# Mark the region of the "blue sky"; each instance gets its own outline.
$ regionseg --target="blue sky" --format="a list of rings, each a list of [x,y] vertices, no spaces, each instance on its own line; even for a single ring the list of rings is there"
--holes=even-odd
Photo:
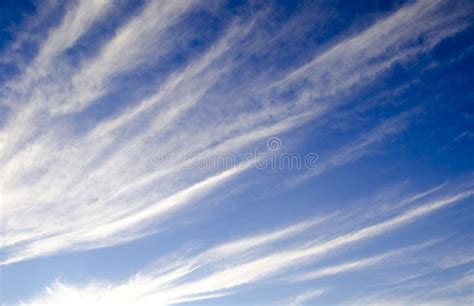
[[[97,0],[67,1],[5,1],[0,3],[0,87],[0,167],[1,197],[0,304],[8,305],[470,305],[474,303],[473,185],[474,97],[474,5],[469,1],[119,1]]]

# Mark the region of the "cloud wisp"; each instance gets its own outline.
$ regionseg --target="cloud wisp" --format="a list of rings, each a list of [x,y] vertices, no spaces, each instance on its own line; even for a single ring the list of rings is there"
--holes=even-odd
[[[209,169],[184,170],[177,164],[165,170],[151,168],[149,160],[157,151],[197,159],[204,152],[209,155],[224,152],[239,155],[270,136],[286,133],[312,120],[330,114],[345,102],[348,93],[369,83],[396,63],[407,62],[466,27],[461,11],[443,12],[441,1],[419,1],[404,7],[360,32],[334,43],[329,49],[315,51],[313,56],[303,65],[284,69],[274,76],[256,72],[246,80],[239,78],[239,67],[250,65],[248,59],[264,50],[266,44],[254,42],[257,37],[271,45],[273,37],[262,36],[257,27],[265,15],[228,23],[226,30],[202,52],[198,52],[154,82],[156,89],[132,101],[109,116],[102,117],[89,126],[75,130],[75,125],[92,107],[99,107],[103,97],[113,93],[118,78],[139,72],[143,65],[169,66],[164,56],[183,47],[167,38],[181,32],[190,33],[184,22],[197,9],[211,10],[192,1],[150,1],[124,24],[118,26],[114,35],[105,41],[101,41],[99,51],[82,61],[79,68],[67,67],[58,71],[54,68],[61,54],[76,44],[111,8],[108,1],[83,1],[70,10],[41,46],[37,57],[20,77],[19,86],[11,85],[6,101],[13,111],[0,132],[0,179],[2,183],[2,251],[6,256],[1,263],[6,264],[57,253],[115,245],[146,234],[149,225],[164,222],[171,211],[178,212],[204,200],[205,195],[214,191],[233,178],[243,174],[250,166],[243,161],[238,167],[216,171]],[[343,149],[327,162],[331,167],[337,167],[365,154],[371,145],[403,130],[397,125],[403,121],[397,116],[355,142],[349,151]],[[229,88],[244,88],[237,97],[229,96]],[[94,14],[87,13],[92,5]],[[192,39],[183,34],[182,40]]]
[[[335,252],[345,252],[350,247],[366,240],[370,240],[408,225],[439,210],[465,200],[473,194],[472,189],[456,194],[448,194],[405,211],[389,219],[341,234],[334,231],[331,237],[323,240],[305,235],[301,243],[282,243],[293,237],[303,234],[309,230],[324,229],[328,223],[332,221],[331,217],[320,218],[299,223],[268,233],[244,238],[216,246],[196,255],[179,260],[175,258],[162,266],[154,266],[132,277],[128,281],[118,284],[94,283],[83,286],[65,285],[58,281],[50,287],[42,294],[24,305],[39,303],[54,305],[85,302],[91,305],[110,305],[114,304],[125,305],[133,304],[146,305],[170,305],[225,296],[244,286],[261,282],[296,267],[301,268]],[[372,266],[394,256],[405,257],[437,244],[440,241],[429,241],[417,245],[405,247],[376,256],[338,266],[330,267],[300,275],[299,282],[336,274],[340,274]]]

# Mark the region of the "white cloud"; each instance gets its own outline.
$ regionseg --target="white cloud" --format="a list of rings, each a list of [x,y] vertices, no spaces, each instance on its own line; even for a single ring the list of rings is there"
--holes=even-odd
[[[378,265],[381,265],[388,260],[393,260],[397,257],[406,256],[406,255],[420,250],[440,241],[430,241],[416,245],[402,248],[386,252],[380,255],[376,255],[361,259],[336,265],[322,268],[316,270],[303,273],[291,278],[294,281],[303,281],[312,280],[328,276],[344,273],[360,270]]]
[[[4,128],[0,132],[0,179],[2,183],[2,249],[7,255],[6,263],[55,253],[113,245],[148,233],[135,225],[143,222],[164,222],[164,212],[186,208],[197,199],[243,171],[231,169],[221,172],[204,169],[184,171],[175,163],[168,169],[154,169],[148,162],[158,151],[199,160],[203,154],[212,155],[222,152],[239,155],[266,137],[285,132],[335,110],[338,104],[343,102],[346,93],[356,87],[366,84],[398,62],[408,61],[466,26],[458,17],[459,12],[439,12],[440,2],[417,2],[379,21],[364,31],[334,44],[332,48],[316,54],[310,62],[291,71],[283,71],[283,80],[257,74],[248,81],[256,84],[235,84],[232,77],[238,76],[242,58],[251,56],[266,44],[243,44],[258,26],[258,17],[247,24],[231,23],[227,32],[200,56],[194,57],[183,70],[171,73],[157,90],[142,101],[132,103],[116,116],[95,122],[95,127],[78,135],[71,131],[69,119],[110,91],[109,83],[114,77],[125,75],[141,66],[144,60],[155,60],[152,53],[173,51],[177,46],[162,37],[194,7],[191,1],[151,1],[127,23],[119,27],[115,36],[105,42],[99,53],[86,60],[81,68],[50,75],[52,82],[42,82],[40,87],[24,88],[26,103],[18,103]],[[64,18],[64,23],[52,32],[38,58],[40,62],[48,62],[75,43],[99,17],[107,12],[106,2],[83,2]],[[387,129],[382,133],[363,136],[356,146],[361,151],[394,131]],[[235,97],[216,85],[225,88],[239,86],[250,89]],[[294,103],[288,103],[285,93],[298,88]],[[332,161],[334,166],[341,165],[347,156],[342,153]],[[102,6],[89,15],[85,13],[88,4]],[[16,93],[8,97],[9,102],[18,102],[22,96]],[[412,42],[415,37],[427,38],[417,43]]]
[[[298,306],[307,304],[310,301],[320,296],[326,292],[328,290],[324,289],[318,289],[314,290],[309,290],[302,293],[298,295],[288,303],[284,305]]]
[[[289,185],[295,185],[322,174],[336,167],[344,165],[355,161],[369,154],[375,145],[383,141],[388,137],[400,133],[407,128],[410,116],[414,113],[414,111],[410,111],[394,117],[387,120],[378,126],[367,132],[353,141],[334,152],[316,169],[305,173],[288,181]]]
[[[241,286],[256,283],[282,273],[293,267],[301,267],[323,256],[362,241],[379,236],[411,223],[424,216],[469,197],[474,192],[471,190],[439,198],[404,212],[390,219],[367,226],[342,235],[337,235],[325,241],[308,240],[299,246],[290,243],[280,248],[275,246],[271,249],[267,249],[272,243],[286,239],[303,232],[314,226],[325,226],[315,220],[298,224],[266,234],[242,239],[215,247],[196,255],[181,260],[174,258],[169,267],[154,267],[136,275],[123,284],[104,284],[98,283],[78,287],[57,283],[42,295],[27,304],[43,303],[53,305],[63,305],[72,300],[86,302],[92,305],[130,304],[137,305],[169,305],[191,300],[201,300],[216,296],[222,296]],[[418,250],[434,243],[430,242],[392,253],[339,267],[328,267],[322,275],[347,272],[357,268],[366,267],[393,255],[404,256],[407,251]],[[85,300],[80,300],[83,295]]]

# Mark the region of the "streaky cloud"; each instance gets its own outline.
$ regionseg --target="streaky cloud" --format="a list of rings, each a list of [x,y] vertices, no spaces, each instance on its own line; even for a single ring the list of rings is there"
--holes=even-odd
[[[314,222],[298,224],[257,238],[251,237],[215,247],[198,255],[174,264],[169,270],[148,271],[138,274],[122,284],[91,284],[84,287],[68,286],[58,282],[42,295],[34,299],[31,303],[41,303],[62,304],[67,303],[73,298],[84,296],[86,301],[92,305],[99,303],[118,303],[124,305],[130,304],[149,305],[154,304],[167,305],[178,304],[186,301],[207,299],[216,296],[220,297],[229,294],[229,290],[260,281],[282,273],[292,267],[305,265],[333,252],[346,248],[358,242],[379,236],[409,224],[436,211],[466,199],[474,193],[471,189],[463,192],[444,196],[422,204],[415,208],[407,210],[392,218],[378,223],[360,228],[346,234],[338,235],[323,242],[310,240],[296,248],[291,243],[282,249],[278,248],[260,254],[262,244],[242,243],[242,241],[252,242],[266,236],[270,244],[276,240],[269,238],[277,236],[279,240],[296,234],[300,231],[294,228],[304,229]],[[408,249],[412,251],[432,245],[437,241],[430,241],[425,243],[375,257],[343,266],[334,267],[319,271],[319,276],[350,271],[357,267],[361,268],[395,255],[402,256]],[[211,250],[227,249],[230,244],[239,247],[232,247],[233,255],[237,257],[243,252],[247,252],[249,247],[254,253],[253,258],[246,258],[229,261],[227,252],[217,254]],[[228,263],[233,262],[231,266],[220,268],[219,261],[224,260]],[[290,231],[289,235],[281,234]],[[216,271],[209,270],[213,266]],[[205,259],[212,258],[211,262]]]

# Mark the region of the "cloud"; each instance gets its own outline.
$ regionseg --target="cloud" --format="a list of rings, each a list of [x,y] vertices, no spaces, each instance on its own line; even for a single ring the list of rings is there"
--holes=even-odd
[[[317,290],[312,290],[306,291],[298,295],[290,302],[285,304],[285,305],[298,306],[306,304],[307,302],[316,298],[320,296],[326,292],[328,290],[324,289],[315,289]]]
[[[11,82],[6,86],[14,89],[24,91],[28,90],[32,83],[40,79],[45,77],[48,72],[51,72],[51,64],[54,59],[66,50],[71,47],[97,22],[111,10],[113,2],[108,0],[96,1],[86,0],[74,4],[68,3],[66,6],[66,11],[59,26],[50,32],[47,38],[41,45],[37,56],[20,78],[20,83],[17,79]],[[38,19],[31,19],[29,27],[37,26],[50,12],[55,5],[54,1],[48,1],[46,4],[38,7],[39,15],[35,17]],[[20,36],[12,48],[18,48],[25,36]]]
[[[435,240],[436,241],[431,241],[412,246],[402,248],[383,253],[383,254],[373,256],[362,259],[349,262],[333,266],[326,267],[313,271],[306,272],[296,276],[292,278],[292,280],[298,282],[317,279],[320,278],[364,269],[370,267],[383,264],[385,262],[390,259],[391,260],[398,256],[406,256],[408,253],[415,252],[439,242]]]
[[[447,195],[422,204],[415,208],[407,210],[389,219],[342,234],[335,234],[324,241],[308,237],[297,244],[289,243],[279,246],[275,243],[284,241],[315,227],[324,227],[332,219],[316,219],[297,224],[265,234],[243,238],[213,247],[205,251],[180,260],[173,256],[173,261],[164,262],[163,266],[155,266],[135,275],[125,282],[117,284],[95,283],[83,286],[72,286],[57,282],[40,296],[35,298],[26,304],[68,304],[71,300],[75,303],[86,302],[91,305],[133,304],[138,305],[167,305],[183,303],[184,301],[201,300],[227,295],[232,290],[251,284],[256,284],[296,267],[300,268],[333,252],[344,249],[359,242],[379,236],[407,225],[438,210],[463,200],[472,195],[473,191],[469,190],[457,194]],[[404,248],[360,261],[334,267],[328,267],[319,271],[317,277],[364,268],[393,256],[407,256],[413,251],[417,251],[434,244],[435,240],[426,243]],[[309,279],[315,278],[313,274]]]
[[[344,304],[351,305],[405,305],[409,304],[424,305],[469,305],[474,297],[472,293],[473,277],[472,271],[467,271],[459,276],[451,277],[447,280],[437,280],[433,282],[433,279],[428,278],[412,286],[402,285],[392,285],[389,290],[385,290],[375,294],[366,293],[364,296],[345,301]]]
[[[253,72],[241,78],[242,68],[254,65],[248,58],[263,53],[274,41],[272,35],[264,35],[257,31],[266,13],[228,23],[225,31],[202,52],[193,53],[180,65],[169,65],[160,55],[179,51],[182,46],[167,38],[193,30],[186,26],[185,18],[198,7],[191,1],[148,1],[137,15],[118,27],[110,39],[97,42],[100,51],[82,60],[79,68],[69,66],[59,72],[52,69],[59,55],[70,48],[109,12],[108,2],[83,1],[68,12],[59,26],[50,33],[33,63],[37,62],[44,74],[32,74],[39,82],[18,81],[23,85],[8,92],[7,100],[13,111],[0,133],[0,179],[2,183],[2,252],[6,255],[3,264],[64,252],[116,245],[146,235],[151,224],[164,224],[169,213],[192,208],[191,203],[204,202],[203,197],[238,175],[243,175],[248,166],[216,171],[209,169],[194,169],[188,172],[177,162],[166,169],[154,169],[149,160],[159,152],[195,161],[224,152],[240,156],[270,136],[287,133],[293,129],[337,110],[337,106],[346,102],[347,93],[368,84],[395,64],[408,61],[429,50],[442,40],[462,30],[466,25],[459,10],[446,12],[442,10],[442,2],[415,2],[380,20],[361,32],[332,43],[328,49],[318,50],[301,66],[279,69],[278,63],[271,64],[270,73]],[[156,84],[155,90],[127,103],[112,114],[88,123],[83,120],[89,107],[98,107],[104,97],[114,92],[115,79],[138,71],[148,60],[172,67],[171,71],[148,83]],[[332,167],[340,166],[352,158],[363,155],[371,145],[399,131],[391,120],[354,142],[352,151],[341,150],[331,161]],[[24,81],[35,68],[34,63],[23,75]],[[99,6],[89,15],[87,5]],[[283,28],[280,38],[290,34]],[[234,95],[232,90],[238,88],[239,95]]]
[[[108,211],[105,215],[103,211],[100,218],[103,222],[92,229],[88,228],[88,223],[80,224],[68,229],[63,233],[58,232],[53,236],[48,236],[48,226],[42,228],[44,237],[40,237],[38,241],[26,244],[23,250],[1,262],[1,264],[8,264],[41,255],[50,254],[62,248],[67,247],[74,249],[75,244],[82,245],[87,249],[87,243],[93,241],[99,242],[105,237],[111,237],[116,234],[131,228],[136,229],[145,225],[152,219],[164,214],[182,205],[188,204],[199,199],[203,195],[224,182],[231,177],[248,168],[252,165],[252,160],[246,164],[234,167],[177,192],[148,206],[133,214],[126,216],[122,213],[119,214]],[[29,237],[21,237],[9,237],[3,241],[3,245],[8,246],[16,243],[15,239],[24,239],[28,240]],[[106,241],[103,245],[107,245]]]
[[[405,130],[408,126],[409,119],[416,111],[412,110],[388,119],[378,126],[367,132],[365,132],[359,137],[330,155],[331,156],[321,163],[317,169],[305,173],[295,178],[288,180],[289,185],[293,186],[320,175],[332,169],[355,161],[369,154],[375,145],[383,141],[388,137],[398,134]]]

